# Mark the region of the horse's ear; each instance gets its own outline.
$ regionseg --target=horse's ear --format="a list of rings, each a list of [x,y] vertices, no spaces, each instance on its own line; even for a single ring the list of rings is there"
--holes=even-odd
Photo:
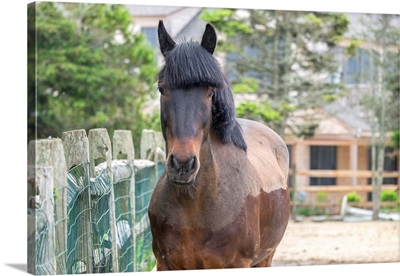
[[[158,30],[158,38],[161,52],[165,58],[165,56],[166,52],[171,51],[176,44],[167,32],[165,28],[162,20],[159,21]]]
[[[205,31],[202,38],[201,45],[212,55],[215,49],[217,40],[217,36],[214,28],[211,24],[207,24],[206,27]]]

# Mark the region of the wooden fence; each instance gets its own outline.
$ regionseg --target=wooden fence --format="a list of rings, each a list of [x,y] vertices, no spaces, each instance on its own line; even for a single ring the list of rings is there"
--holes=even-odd
[[[341,199],[343,195],[353,192],[357,193],[361,195],[373,191],[373,185],[343,185],[321,186],[300,186],[296,185],[296,176],[303,176],[323,178],[348,178],[350,179],[371,178],[374,172],[366,170],[296,170],[295,167],[290,170],[292,193],[297,194],[302,192],[311,195],[308,200],[300,201],[294,196],[292,204],[296,207],[305,207],[330,208],[338,213],[341,205],[341,202],[337,198]],[[386,184],[381,186],[381,191],[396,191],[400,198],[400,183],[398,184]],[[367,201],[362,197],[360,202],[349,202],[348,204],[355,207],[368,208],[372,207],[372,202]],[[330,198],[334,197],[336,199],[333,200],[322,202],[315,199],[318,193],[326,194]],[[383,178],[399,178],[399,174],[398,170],[393,172],[383,172]],[[381,207],[398,206],[398,202],[381,202]]]
[[[147,215],[147,209],[152,191],[163,169],[162,156],[163,142],[158,132],[144,130],[142,134],[141,149],[143,160],[134,160],[134,148],[131,132],[126,130],[116,130],[111,141],[106,129],[91,129],[87,137],[85,130],[76,130],[63,133],[62,139],[56,138],[30,141],[28,149],[28,272],[34,274],[70,274],[150,270],[155,262],[150,249],[151,237]],[[152,155],[153,161],[144,159]]]

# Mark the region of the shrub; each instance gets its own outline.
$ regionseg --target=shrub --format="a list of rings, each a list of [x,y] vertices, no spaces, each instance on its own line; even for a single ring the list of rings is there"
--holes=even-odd
[[[322,203],[326,203],[327,201],[328,193],[324,192],[317,192],[316,199],[317,202]]]
[[[299,215],[305,216],[307,217],[311,215],[311,208],[309,207],[299,207],[297,208],[296,209],[296,214]]]
[[[354,192],[351,192],[347,194],[347,201],[349,202],[353,202],[357,203],[361,202],[361,196]]]
[[[384,202],[394,202],[398,201],[398,195],[396,191],[382,191],[381,194],[381,201]]]

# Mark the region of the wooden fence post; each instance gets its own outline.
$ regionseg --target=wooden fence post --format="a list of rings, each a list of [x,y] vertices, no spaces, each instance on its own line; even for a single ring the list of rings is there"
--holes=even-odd
[[[110,195],[109,199],[110,211],[110,222],[112,245],[112,264],[113,272],[119,272],[118,257],[117,234],[116,222],[115,207],[115,200],[113,184],[113,176],[111,160],[112,155],[111,150],[111,142],[107,130],[108,129],[101,128],[97,129],[93,129],[89,131],[89,145],[90,167],[90,177],[95,177],[94,171],[95,163],[96,159],[105,159],[107,164],[107,173],[109,178],[110,184]]]
[[[150,130],[144,129],[142,132],[140,149],[141,147],[140,156],[141,159],[149,159],[154,161],[155,171],[153,182],[157,182],[158,178],[158,163],[161,161],[165,161],[165,153],[162,157],[158,149],[165,151],[165,143],[162,134],[159,132],[155,132],[154,130]]]
[[[56,263],[57,261],[56,270],[56,274],[66,274],[66,261],[67,239],[67,175],[63,147],[61,139],[42,139],[44,140],[30,141],[28,147],[28,165],[36,167],[35,173],[38,173],[37,166],[48,166],[52,167],[52,176],[53,188],[51,188],[51,192],[47,190],[46,194],[54,193],[55,215],[55,245]]]
[[[156,149],[156,142],[155,135],[153,130],[144,129],[142,132],[141,136],[140,147],[140,159],[149,159],[149,157],[152,153],[153,150]]]
[[[120,198],[116,204],[118,205],[118,211],[126,213],[131,213],[131,218],[125,217],[129,223],[131,230],[131,234],[130,241],[132,256],[132,270],[133,272],[135,267],[136,253],[136,240],[135,229],[134,225],[136,216],[135,215],[135,173],[134,164],[135,154],[131,130],[115,130],[113,137],[113,160],[119,159],[119,155],[121,154],[125,155],[132,173],[131,177],[129,181],[129,185],[122,185],[120,184],[115,187],[115,194],[116,198]],[[129,195],[129,201],[125,200],[121,200],[127,195]]]
[[[164,151],[165,153],[165,142],[161,132],[157,132],[153,130],[144,129],[142,132],[140,144],[140,159],[144,159],[153,160],[153,162],[156,158],[158,161],[164,161],[161,159],[165,159],[165,155],[163,158],[160,158],[160,154],[157,150],[158,148]]]
[[[92,249],[92,234],[91,211],[91,196],[90,189],[89,166],[89,142],[85,130],[81,129],[82,130],[76,130],[64,132],[62,137],[67,170],[69,170],[76,166],[83,164],[85,166],[85,170],[83,178],[83,181],[76,181],[77,185],[82,184],[79,188],[79,197],[75,205],[78,210],[79,215],[76,219],[76,224],[77,232],[73,234],[76,235],[76,244],[74,258],[73,262],[77,259],[83,261],[86,266],[86,273],[92,273],[93,268]],[[69,263],[68,266],[71,266],[75,263]]]
[[[56,274],[56,270],[55,233],[54,202],[53,189],[54,189],[52,172],[53,168],[49,166],[34,166],[30,165],[28,168],[28,240],[28,272],[35,275],[50,274]]]

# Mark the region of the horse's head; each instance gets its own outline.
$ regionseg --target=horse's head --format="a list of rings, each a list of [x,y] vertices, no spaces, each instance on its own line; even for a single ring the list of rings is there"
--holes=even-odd
[[[209,131],[214,130],[224,143],[232,142],[245,150],[245,144],[234,116],[234,107],[232,94],[228,88],[226,92],[226,81],[218,63],[212,55],[215,48],[217,39],[215,31],[211,25],[207,24],[201,43],[191,41],[176,44],[166,30],[161,20],[158,27],[158,34],[160,49],[165,59],[165,64],[159,75],[159,90],[161,94],[160,102],[161,106],[161,122],[163,134],[167,144],[167,173],[171,181],[177,185],[190,185],[196,177],[200,167],[200,154],[203,144],[208,138]],[[239,138],[234,135],[239,130]]]

